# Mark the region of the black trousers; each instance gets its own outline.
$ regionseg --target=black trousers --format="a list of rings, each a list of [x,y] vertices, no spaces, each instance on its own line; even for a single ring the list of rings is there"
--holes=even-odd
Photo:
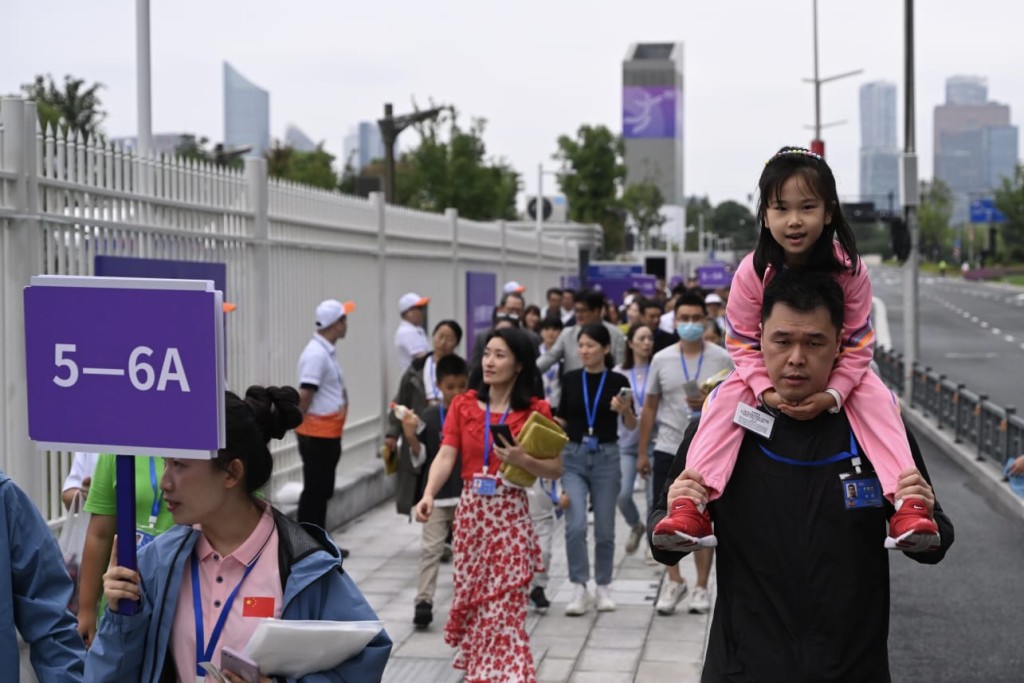
[[[659,497],[664,498],[667,493],[666,487],[674,481],[669,479],[670,470],[675,457],[675,454],[654,450],[650,456],[652,461],[651,466],[651,471],[655,508]]]
[[[297,435],[299,452],[303,463],[303,478],[304,484],[298,507],[298,521],[312,523],[326,529],[326,512],[328,500],[333,496],[335,484],[335,471],[341,455],[341,439],[312,437]]]

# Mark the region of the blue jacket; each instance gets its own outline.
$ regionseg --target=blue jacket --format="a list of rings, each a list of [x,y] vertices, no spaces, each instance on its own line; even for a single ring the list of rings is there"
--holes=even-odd
[[[139,572],[142,580],[142,601],[137,615],[127,616],[108,611],[105,615],[86,659],[85,680],[92,682],[113,682],[134,681],[156,683],[175,680],[173,660],[169,655],[171,629],[183,576],[185,561],[189,557],[200,534],[189,526],[175,526],[143,548],[138,555]],[[324,530],[311,526],[301,526],[274,510],[279,537],[279,561],[284,589],[282,619],[355,621],[379,619],[352,580],[342,571],[339,551]],[[374,683],[381,680],[392,646],[390,637],[382,630],[361,653],[329,671],[314,673],[301,678],[302,683]]]
[[[73,585],[66,571],[62,553],[53,534],[29,498],[4,474],[0,472],[0,670],[5,681],[19,681],[20,658],[16,630],[29,645],[31,661],[40,683],[81,681],[85,651],[81,637],[77,633],[77,622],[67,608],[73,593]]]

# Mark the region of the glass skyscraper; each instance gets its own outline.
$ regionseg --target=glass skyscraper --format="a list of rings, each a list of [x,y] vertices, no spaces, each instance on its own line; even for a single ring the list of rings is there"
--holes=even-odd
[[[892,210],[900,204],[899,187],[899,162],[900,154],[896,141],[896,85],[883,80],[863,84],[860,89],[860,113],[861,135],[860,160],[860,192],[862,201],[872,201],[878,209]]]
[[[262,156],[270,147],[269,102],[269,93],[251,82],[228,63],[224,61],[224,139],[226,147],[252,146],[249,155]]]

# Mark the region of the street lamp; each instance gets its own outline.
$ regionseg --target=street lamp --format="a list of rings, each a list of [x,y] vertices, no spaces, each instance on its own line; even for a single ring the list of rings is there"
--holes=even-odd
[[[811,150],[824,158],[824,143],[821,138],[821,128],[844,124],[845,120],[836,121],[825,124],[821,124],[821,84],[862,73],[862,69],[847,72],[819,79],[818,59],[817,0],[813,0],[813,36],[814,58],[814,76],[811,80],[806,78],[802,80],[814,83],[815,107],[814,139],[811,144]]]
[[[385,168],[384,187],[385,201],[393,204],[395,184],[395,167],[394,148],[398,135],[409,126],[422,121],[434,120],[446,109],[451,108],[443,106],[394,117],[392,103],[384,103],[384,118],[378,121],[385,153]]]

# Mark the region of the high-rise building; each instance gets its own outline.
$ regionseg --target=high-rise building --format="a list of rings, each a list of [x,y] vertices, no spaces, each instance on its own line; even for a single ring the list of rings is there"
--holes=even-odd
[[[860,112],[861,134],[860,159],[860,188],[861,200],[873,202],[878,209],[893,210],[899,202],[899,164],[900,154],[896,141],[896,85],[883,80],[863,84],[860,89]]]
[[[972,199],[992,196],[1004,177],[1012,178],[1019,155],[1018,128],[1010,123],[1010,106],[987,100],[987,87],[984,79],[979,77],[957,76],[947,80],[947,102],[934,108],[934,176],[946,183],[953,192],[954,203],[952,221],[956,223],[967,221],[969,204]]]
[[[622,65],[623,86],[622,97],[622,130],[625,146],[626,184],[648,180],[655,183],[661,191],[667,205],[684,206],[684,145],[683,116],[684,108],[683,43],[637,43],[630,46]]]
[[[375,122],[364,122],[357,124],[344,139],[344,163],[350,163],[357,172],[362,170],[373,161],[384,157],[384,148],[379,128]]]
[[[252,146],[251,155],[263,155],[269,147],[270,138],[269,93],[248,80],[228,63],[224,61],[224,142],[226,147]]]
[[[153,154],[162,154],[168,156],[173,156],[176,152],[179,146],[190,141],[190,138],[194,142],[196,136],[185,133],[157,133],[152,135],[150,149]],[[114,137],[109,140],[127,150],[134,150],[137,148],[138,140],[137,136],[123,136],[119,137]]]
[[[297,151],[306,152],[310,152],[316,150],[317,144],[307,135],[303,131],[293,124],[289,124],[286,129],[284,143],[286,147],[290,147]]]

